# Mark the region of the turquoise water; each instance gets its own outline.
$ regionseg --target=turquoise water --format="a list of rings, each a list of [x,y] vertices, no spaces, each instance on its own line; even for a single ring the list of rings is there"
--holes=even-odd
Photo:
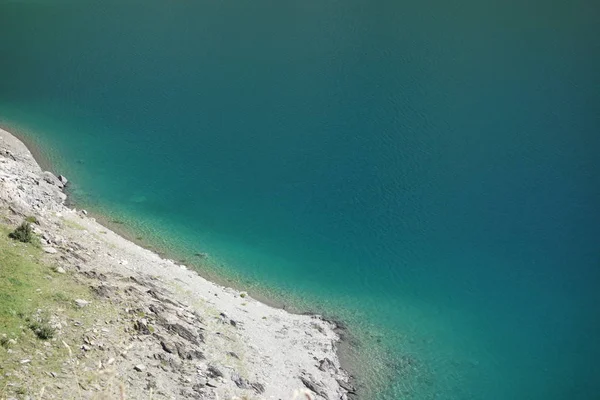
[[[361,363],[362,381],[371,388],[366,397],[380,399],[594,399],[600,392],[600,160],[600,6],[594,1],[393,1],[389,0],[307,1],[45,1],[0,1],[0,123],[38,143],[58,170],[73,180],[72,195],[79,205],[124,221],[140,235],[191,260],[199,250],[211,253],[211,268],[246,285],[346,320],[361,344],[354,362]]]

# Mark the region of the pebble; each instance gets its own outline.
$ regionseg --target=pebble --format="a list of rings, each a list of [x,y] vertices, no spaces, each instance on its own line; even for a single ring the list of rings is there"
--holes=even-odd
[[[55,271],[60,274],[64,274],[66,273],[65,269],[61,267],[57,267]]]

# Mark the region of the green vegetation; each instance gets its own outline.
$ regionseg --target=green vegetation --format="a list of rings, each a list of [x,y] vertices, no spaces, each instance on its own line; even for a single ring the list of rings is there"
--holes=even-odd
[[[27,383],[40,382],[48,378],[44,371],[57,371],[63,369],[63,363],[71,357],[67,348],[61,343],[78,343],[81,339],[77,330],[57,331],[54,327],[54,321],[59,322],[76,320],[87,325],[94,317],[89,308],[84,310],[68,306],[73,298],[90,298],[92,295],[88,287],[75,281],[67,274],[59,274],[53,271],[50,265],[45,265],[43,251],[33,244],[9,239],[9,230],[0,224],[0,372],[0,398],[10,398],[12,394],[21,394],[18,386],[7,386],[8,382],[19,383],[17,377],[22,371],[22,360],[29,358],[27,378]],[[26,227],[17,231],[25,232]],[[96,312],[105,312],[98,308]]]
[[[40,224],[35,216],[29,216],[25,218],[25,222],[27,222],[31,224]]]
[[[15,242],[7,239],[6,228],[0,225],[0,337],[4,334],[10,337],[23,335],[23,326],[29,327],[33,331],[39,331],[42,336],[47,336],[49,330],[45,328],[45,320],[32,316],[39,314],[39,310],[43,310],[45,315],[51,314],[54,309],[64,308],[64,303],[71,299],[64,294],[83,298],[89,297],[90,293],[88,288],[72,281],[67,275],[57,274],[48,266],[42,263],[43,253],[39,248],[21,240]],[[9,235],[12,239],[19,232],[24,235],[28,234],[27,228],[21,228],[28,223],[24,223]],[[2,356],[0,352],[0,364],[2,364]]]
[[[85,230],[85,227],[84,227],[80,224],[74,221],[68,219],[64,219],[63,222],[65,226],[78,230]]]
[[[48,321],[43,320],[40,322],[34,321],[29,324],[29,327],[39,339],[43,340],[47,340],[53,338],[56,332],[56,329],[49,325]]]
[[[31,223],[25,221],[8,235],[11,239],[17,240],[24,243],[32,243],[35,237],[31,227]]]

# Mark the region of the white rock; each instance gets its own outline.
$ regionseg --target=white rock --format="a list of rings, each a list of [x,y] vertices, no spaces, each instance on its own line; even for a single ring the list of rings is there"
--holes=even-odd
[[[75,302],[76,305],[81,308],[85,307],[90,304],[89,303],[88,301],[81,299],[76,299]]]
[[[145,365],[141,364],[139,364],[135,366],[134,369],[139,372],[143,372],[146,368]]]
[[[61,267],[57,267],[55,271],[60,274],[64,274],[66,273],[65,269]]]
[[[56,254],[58,252],[55,248],[50,246],[45,246],[47,247],[43,247],[43,250],[47,253],[52,254]]]

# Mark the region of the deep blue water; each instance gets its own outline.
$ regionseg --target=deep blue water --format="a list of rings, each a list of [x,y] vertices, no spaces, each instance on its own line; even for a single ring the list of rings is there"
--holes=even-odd
[[[246,285],[346,320],[362,343],[357,355],[371,397],[379,399],[595,399],[600,391],[600,79],[600,5],[595,1],[418,1],[366,0],[293,2],[285,0],[49,1],[0,1],[0,123],[39,144],[56,168],[73,180],[73,198],[80,205],[124,221],[140,235],[191,260],[196,251],[210,252],[213,269]]]

